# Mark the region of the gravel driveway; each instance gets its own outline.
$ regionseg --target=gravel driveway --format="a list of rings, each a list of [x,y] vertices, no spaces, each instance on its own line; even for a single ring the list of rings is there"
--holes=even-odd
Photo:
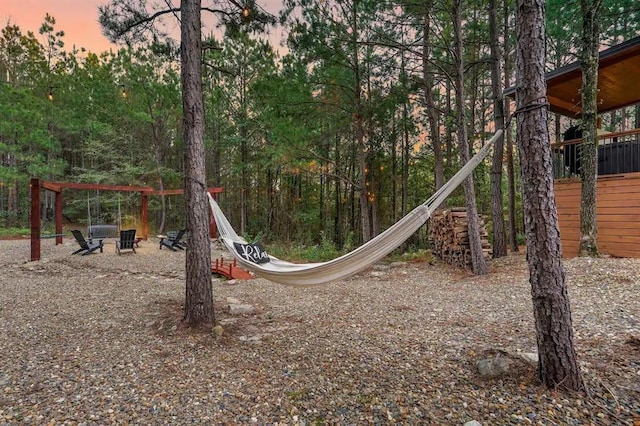
[[[288,288],[259,279],[231,282],[214,279],[216,317],[224,329],[222,336],[186,329],[180,325],[184,295],[184,253],[158,249],[157,240],[142,242],[137,254],[116,255],[114,242],[107,242],[104,253],[72,257],[76,243],[67,238],[63,245],[55,246],[53,240],[43,240],[41,262],[29,262],[29,240],[0,241],[0,425],[211,424],[310,425],[410,424],[462,425],[475,419],[479,424],[640,425],[640,259],[575,259],[565,262],[580,363],[588,393],[576,394],[548,391],[537,382],[534,365],[517,361],[518,354],[536,352],[530,291],[524,255],[513,255],[490,263],[490,274],[481,278],[439,263],[380,264],[350,279],[308,289]],[[512,370],[497,378],[482,378],[476,368],[477,361],[492,357],[513,357]],[[253,312],[232,314],[228,304],[250,305]]]

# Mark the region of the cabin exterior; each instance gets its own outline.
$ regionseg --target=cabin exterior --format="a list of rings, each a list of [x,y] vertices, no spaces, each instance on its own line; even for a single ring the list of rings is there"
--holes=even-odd
[[[632,131],[601,135],[598,150],[597,210],[598,246],[601,253],[619,257],[640,257],[640,128]],[[576,169],[580,166],[576,149],[581,140],[577,139],[553,145],[554,158],[555,192],[564,257],[574,257],[578,255],[580,235],[580,215],[581,181]]]
[[[640,257],[640,129],[599,135],[598,158],[597,203],[598,246],[601,253],[619,257]],[[579,145],[582,141],[579,134],[565,134],[564,141],[552,144],[555,193],[564,258],[578,256],[580,234],[580,204],[581,194]],[[598,85],[599,89],[598,112],[603,113],[640,103],[640,36],[601,52],[600,57]],[[581,73],[580,64],[576,62],[547,74],[547,95],[551,111],[573,118],[579,117],[581,113],[580,104]]]

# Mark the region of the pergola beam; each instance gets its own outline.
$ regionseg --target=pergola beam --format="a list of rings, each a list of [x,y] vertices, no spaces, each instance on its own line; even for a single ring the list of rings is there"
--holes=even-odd
[[[57,192],[61,189],[67,188],[71,189],[92,190],[121,191],[122,192],[151,192],[155,189],[151,187],[142,187],[126,185],[118,185],[100,184],[84,183],[62,182],[43,182],[42,183],[43,188],[47,189],[52,188],[59,188],[58,190],[50,189]]]
[[[147,195],[159,196],[168,195],[181,195],[184,193],[184,189],[172,189],[170,190],[154,190],[146,192]],[[206,190],[213,195],[223,192],[223,188],[219,187],[211,187]]]

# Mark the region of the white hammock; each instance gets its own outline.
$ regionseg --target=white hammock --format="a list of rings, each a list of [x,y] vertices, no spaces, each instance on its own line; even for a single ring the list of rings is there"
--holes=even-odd
[[[258,276],[283,285],[302,287],[317,285],[345,278],[369,266],[385,256],[398,247],[426,222],[438,207],[470,174],[487,155],[491,146],[501,135],[503,131],[499,130],[472,159],[459,170],[451,179],[425,202],[417,207],[396,223],[368,242],[354,250],[333,260],[321,263],[296,264],[284,261],[269,255],[266,263],[255,263],[246,259],[236,250],[234,243],[247,244],[245,240],[237,234],[213,197],[209,194],[210,203],[221,239],[227,248],[241,265]]]

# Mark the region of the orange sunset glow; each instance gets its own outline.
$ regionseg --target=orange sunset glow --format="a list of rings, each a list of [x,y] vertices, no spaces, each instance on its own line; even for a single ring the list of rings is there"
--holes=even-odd
[[[98,19],[98,6],[108,4],[108,0],[0,0],[0,25],[3,29],[7,24],[17,25],[24,34],[31,30],[43,43],[42,37],[37,33],[47,13],[56,19],[55,30],[65,32],[63,39],[65,45],[63,50],[70,51],[74,46],[78,49],[84,48],[92,52],[98,53],[112,49],[117,49],[116,45],[111,43],[102,33]],[[281,0],[265,0],[258,3],[268,11],[277,14],[281,3]],[[175,29],[169,28],[169,31],[179,34],[178,24],[175,22]],[[203,33],[208,33],[207,28],[203,28]],[[179,0],[173,2],[179,5]]]
[[[47,13],[56,19],[55,31],[64,31],[65,35],[62,39],[65,43],[64,49],[68,51],[74,46],[78,49],[83,47],[90,51],[99,53],[116,47],[106,37],[102,35],[100,26],[98,22],[98,6],[106,2],[98,0],[0,0],[0,23],[3,28],[9,23],[18,26],[23,32],[32,31],[40,39],[38,31]]]

